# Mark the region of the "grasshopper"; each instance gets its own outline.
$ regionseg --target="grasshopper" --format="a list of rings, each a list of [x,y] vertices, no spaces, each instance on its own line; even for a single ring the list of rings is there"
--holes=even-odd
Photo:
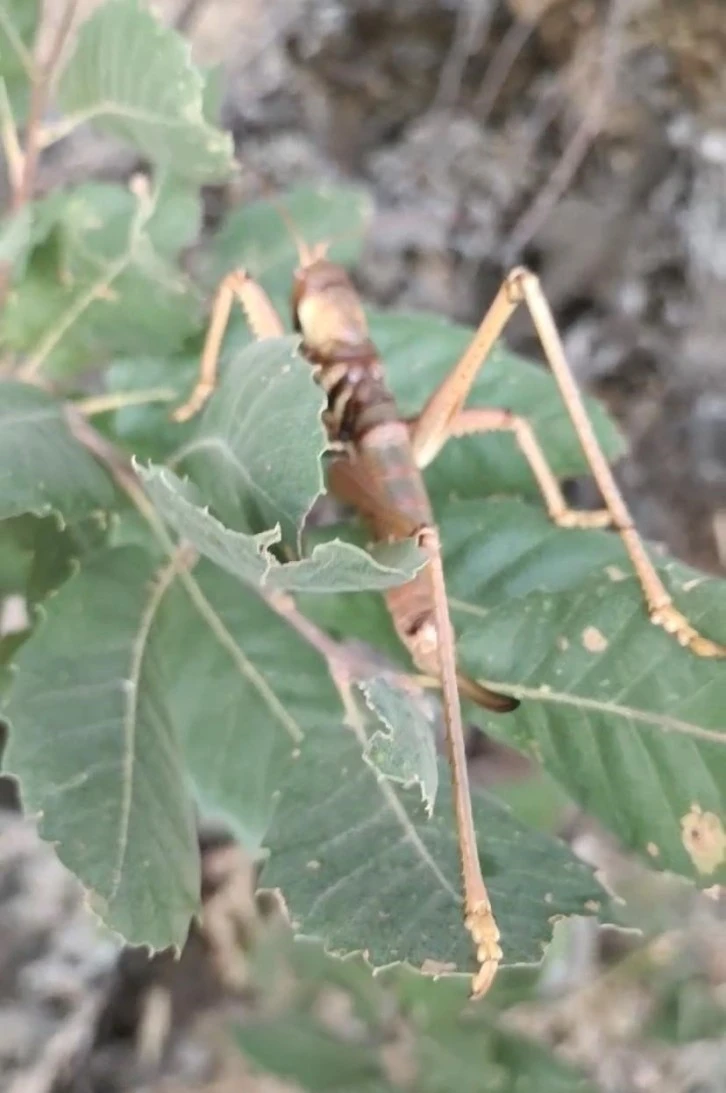
[[[441,682],[463,887],[464,921],[476,948],[478,967],[471,990],[475,998],[489,990],[501,958],[500,936],[480,866],[470,797],[460,694],[490,710],[503,713],[517,708],[517,699],[496,693],[466,677],[457,669],[453,631],[448,611],[441,546],[422,472],[450,438],[494,431],[511,433],[537,482],[549,516],[561,528],[615,528],[622,540],[641,586],[649,618],[700,657],[726,656],[726,649],[698,633],[674,604],[649,558],[599,444],[566,359],[554,319],[537,277],[525,268],[515,268],[506,277],[466,351],[415,418],[403,419],[386,384],[383,365],[370,337],[362,303],[345,269],[327,259],[325,243],[310,248],[298,239],[299,264],[292,282],[292,323],[302,337],[302,349],[328,399],[324,417],[332,450],[327,479],[332,494],[357,509],[377,541],[393,541],[415,536],[429,563],[410,581],[384,594],[397,632],[419,670]],[[600,511],[582,512],[569,507],[529,421],[503,409],[465,407],[474,379],[518,306],[526,305],[605,505]],[[241,305],[253,334],[260,339],[284,335],[284,325],[263,289],[241,269],[225,276],[217,291],[202,355],[198,382],[187,402],[173,413],[178,422],[197,414],[214,389],[221,346],[235,299]]]

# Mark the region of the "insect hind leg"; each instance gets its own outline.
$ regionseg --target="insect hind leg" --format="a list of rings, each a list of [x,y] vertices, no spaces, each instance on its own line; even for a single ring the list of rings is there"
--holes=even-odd
[[[695,654],[704,657],[726,657],[726,647],[700,634],[674,604],[643,544],[600,445],[569,366],[551,310],[536,275],[520,266],[508,275],[464,354],[431,397],[411,427],[411,441],[419,466],[426,466],[432,460],[450,436],[493,428],[507,428],[513,432],[536,477],[551,516],[561,526],[573,527],[612,526],[619,534],[639,582],[651,621],[664,629]],[[530,427],[513,417],[505,424],[501,412],[478,411],[478,425],[475,411],[464,411],[463,407],[477,374],[514,313],[522,303],[527,307],[547,360],[605,506],[600,512],[580,514],[569,508]]]

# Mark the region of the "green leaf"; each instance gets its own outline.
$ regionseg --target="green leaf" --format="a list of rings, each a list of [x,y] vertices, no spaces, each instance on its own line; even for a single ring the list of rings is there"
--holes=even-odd
[[[23,123],[27,109],[33,65],[32,50],[40,15],[40,0],[0,0],[0,78],[4,81],[16,124]]]
[[[204,814],[219,817],[229,824],[248,853],[256,855],[264,838],[288,767],[294,762],[308,730],[314,729],[320,720],[337,715],[339,704],[323,660],[258,597],[209,562],[203,561],[194,569],[195,605],[185,596],[177,600],[165,648],[170,706],[183,743],[187,766]]]
[[[14,213],[9,213],[0,224],[0,260],[11,267],[13,279],[16,283],[25,275],[30,254],[47,240],[63,211],[66,199],[64,192],[54,192],[41,199],[37,199],[31,204],[26,204]],[[6,334],[3,324],[3,340]]]
[[[9,595],[19,594],[23,591],[28,580],[33,558],[32,530],[26,526],[29,521],[34,525],[39,522],[33,517],[23,516],[0,521],[0,600]]]
[[[677,871],[709,885],[726,879],[726,738],[722,715],[726,692],[722,666],[695,657],[644,619],[638,584],[632,579],[616,585],[607,580],[593,580],[569,595],[534,594],[487,614],[486,624],[464,634],[459,646],[461,659],[471,672],[487,672],[502,688],[523,698],[522,707],[499,729],[511,743],[532,753],[581,805],[604,822],[629,847],[639,852],[652,866]],[[705,580],[703,585],[679,596],[696,625],[714,633],[726,605],[724,593]]]
[[[438,516],[443,545],[449,602],[456,623],[462,625],[482,617],[482,608],[507,603],[538,589],[554,592],[575,589],[594,574],[608,575],[616,582],[633,571],[618,535],[612,532],[558,528],[550,519],[542,506],[511,499],[490,499],[483,502],[468,500],[442,504]]]
[[[191,483],[182,481],[168,469],[151,466],[137,470],[157,510],[179,536],[190,543],[200,552],[238,579],[255,587],[264,586],[269,590],[302,591],[320,593],[365,589],[385,589],[409,581],[425,563],[425,557],[413,541],[378,545],[370,554],[347,542],[334,541],[317,545],[311,556],[281,565],[269,550],[281,540],[279,527],[254,535],[232,531],[216,520],[202,504],[198,492]]]
[[[142,659],[134,780],[127,874],[114,906],[105,912],[101,900],[108,899],[107,863],[117,857],[117,812],[110,809],[125,787],[118,773],[123,737],[105,706],[123,701],[128,645],[119,640],[125,635],[139,643],[139,615],[154,594],[152,562],[137,546],[105,552],[62,590],[49,606],[49,619],[27,648],[30,665],[19,659],[19,678],[9,711],[20,735],[11,757],[32,796],[26,803],[43,808],[47,819],[46,837],[59,840],[62,858],[96,894],[96,909],[125,936],[165,944],[175,939],[163,936],[164,922],[150,918],[149,897],[142,899],[134,886],[143,884],[154,853],[170,852],[168,870],[181,868],[165,820],[158,817],[174,787],[180,795],[186,775],[178,770],[177,748],[183,750],[185,767],[204,813],[227,821],[250,854],[257,854],[269,823],[284,774],[299,749],[305,731],[338,710],[338,701],[322,660],[262,601],[212,565],[202,562],[194,570],[194,601],[174,583],[164,594],[151,623]],[[95,807],[106,810],[82,843],[82,819]],[[89,778],[63,777],[79,763],[79,753],[88,757]],[[45,737],[54,741],[54,750],[45,750],[43,764],[32,765]],[[164,873],[158,884],[170,883],[176,899],[183,879]],[[171,801],[169,824],[179,817],[179,805]],[[149,842],[154,823],[160,825],[159,842]],[[83,623],[85,638],[77,644],[75,633]],[[159,777],[158,802],[150,796]],[[45,721],[35,712],[52,709]],[[59,700],[50,708],[51,690]],[[178,783],[171,784],[172,763]]]
[[[166,28],[139,0],[106,0],[79,29],[76,46],[60,82],[59,97],[63,111],[82,120],[93,122],[113,135],[127,141],[157,165],[198,183],[226,180],[233,168],[232,137],[207,123],[204,114],[204,79],[191,62],[189,43],[175,31]]]
[[[243,268],[261,283],[285,317],[289,316],[293,274],[299,262],[295,239],[280,210],[284,209],[294,225],[295,230],[308,245],[330,241],[329,257],[335,262],[347,266],[355,264],[360,255],[372,209],[370,196],[360,187],[337,184],[333,186],[299,186],[274,201],[262,200],[242,205],[229,215],[211,244],[209,278],[215,282],[232,269]]]
[[[158,254],[174,262],[178,261],[185,250],[196,243],[202,230],[203,222],[202,200],[199,190],[191,183],[184,182],[174,175],[160,176],[154,210],[147,223],[149,237]]]
[[[365,949],[375,967],[402,960],[418,966],[431,959],[461,971],[474,967],[471,940],[463,926],[458,854],[448,771],[440,760],[438,804],[434,816],[429,818],[418,787],[404,790],[376,773],[362,756],[371,734],[380,728],[376,718],[371,726],[357,725],[355,734],[328,720],[308,737],[285,785],[266,844],[271,856],[261,876],[264,887],[280,887],[298,934],[319,937],[331,951],[342,953]],[[505,964],[539,961],[550,937],[554,916],[587,913],[601,908],[605,896],[590,872],[559,841],[524,828],[501,803],[476,790],[473,801],[482,867],[502,935]]]
[[[26,513],[43,515],[52,511],[59,512],[66,522],[74,522],[95,509],[106,509],[113,506],[115,497],[114,488],[108,476],[72,435],[65,421],[62,405],[40,389],[12,381],[0,382],[0,520]]]
[[[547,372],[500,346],[495,348],[476,381],[466,406],[501,407],[528,418],[557,477],[587,473],[588,467],[554,381]],[[415,416],[452,368],[472,338],[473,330],[427,314],[400,314],[370,310],[371,333],[383,361],[392,389],[404,416]],[[492,434],[449,441],[425,473],[434,505],[438,498],[463,497],[471,498],[506,492],[539,497],[534,477],[511,435]],[[599,403],[591,399],[586,402],[597,433],[607,455],[612,459],[623,451],[623,440]]]
[[[33,209],[32,205],[25,205],[16,212],[12,212],[6,215],[0,223],[0,262],[12,268],[18,265],[22,270],[31,245],[32,233]]]
[[[619,539],[612,534],[555,529],[543,514],[517,503],[487,502],[465,529],[465,516],[472,503],[454,506],[454,520],[444,519],[443,526],[458,535],[458,545],[446,558],[454,623],[464,630],[458,651],[466,671],[522,698],[521,709],[505,718],[485,718],[486,728],[537,758],[574,799],[656,867],[676,871],[712,884],[726,877],[726,839],[721,836],[726,815],[726,735],[721,711],[726,703],[726,677],[721,663],[699,658],[649,622],[639,585],[632,576]],[[704,634],[723,639],[726,585],[672,562],[660,568],[678,605]],[[702,855],[687,830],[698,811],[715,816],[711,823],[712,857]]]
[[[28,514],[0,521],[0,596],[11,594],[22,594],[31,606],[40,602],[62,585],[75,571],[79,557],[101,548],[108,533],[109,520],[106,513],[99,512],[69,526],[55,513],[41,519]]]
[[[439,776],[433,723],[436,709],[423,694],[416,694],[410,689],[405,689],[392,677],[379,676],[358,682],[368,707],[376,714],[382,726],[369,736],[363,757],[385,777],[406,787],[417,784],[430,815],[434,810]]]
[[[197,420],[178,424],[171,419],[171,407],[185,399],[197,380],[199,369],[199,354],[180,354],[170,357],[146,356],[117,358],[105,372],[104,379],[108,393],[129,395],[129,400],[135,398],[152,397],[161,392],[169,393],[170,398],[129,404],[109,415],[105,427],[113,438],[142,461],[150,460],[162,463],[182,444],[190,438],[198,425]]]
[[[532,1088],[539,1093],[584,1093],[591,1088],[582,1077],[554,1059],[547,1051],[499,1026],[497,1014],[487,1005],[467,1006],[466,984],[453,979],[435,980],[397,965],[372,979],[370,968],[359,955],[340,961],[309,941],[286,946],[275,936],[276,965],[271,976],[269,959],[255,975],[254,984],[266,1003],[263,1016],[253,1016],[236,1030],[236,1038],[250,1059],[265,1070],[313,1091],[345,1089],[349,1093],[392,1093],[394,1089],[411,1088],[420,1093],[481,1093],[483,1088],[509,1093]]]
[[[229,364],[192,437],[176,454],[175,463],[183,466],[217,516],[230,528],[254,533],[280,524],[284,541],[295,547],[302,521],[324,485],[319,460],[328,443],[320,417],[324,395],[313,379],[311,368],[297,353],[297,339],[286,337],[253,344],[236,356]]]
[[[556,833],[563,830],[568,816],[572,814],[572,801],[557,782],[545,771],[536,766],[533,771],[523,776],[522,772],[518,770],[513,771],[510,777],[506,777],[491,786],[491,793],[505,803],[522,822],[541,831]]]
[[[51,239],[46,241],[48,224],[40,236],[43,246],[35,248],[24,278],[10,296],[3,319],[3,339],[9,347],[28,356],[28,367],[58,374],[78,373],[114,353],[171,353],[201,327],[200,300],[190,281],[176,266],[177,255],[190,239],[190,217],[199,204],[183,192],[164,184],[152,195],[138,197],[120,186],[90,182],[74,190],[51,208],[55,224]]]
[[[43,518],[25,515],[0,522],[0,599],[7,595],[19,595],[24,605],[25,628],[6,634],[0,641],[0,693],[5,694],[12,681],[11,666],[19,648],[30,638],[42,613],[34,609],[77,572],[81,559],[100,548],[106,541],[110,524],[108,513],[96,512],[87,518],[69,526],[55,513]]]
[[[726,874],[726,843],[719,834],[726,825],[726,735],[721,711],[726,705],[726,679],[722,663],[696,657],[649,621],[640,591],[619,538],[614,533],[557,529],[542,509],[516,500],[440,504],[439,518],[451,615],[461,639],[458,652],[468,673],[524,700],[519,710],[505,717],[493,717],[469,707],[469,715],[491,733],[538,759],[566,792],[654,866],[715,883]],[[301,609],[335,636],[358,637],[405,665],[407,656],[394,637],[382,598],[363,593],[300,601]],[[707,636],[723,641],[726,610],[726,584],[672,562],[657,565],[677,604]],[[695,805],[712,815],[714,854],[723,846],[725,859],[710,873],[703,873],[684,844],[684,826]]]
[[[203,113],[206,120],[210,125],[219,126],[224,103],[226,76],[224,64],[219,63],[213,65],[201,67],[201,73],[204,81],[203,98]]]
[[[317,545],[310,556],[278,567],[273,566],[266,575],[264,583],[270,589],[326,594],[363,589],[385,590],[409,581],[426,563],[426,557],[411,538],[400,542],[375,544],[369,553],[345,541],[335,540]]]
[[[165,668],[166,644],[174,631],[167,621],[169,573],[158,574],[144,552],[131,548],[100,553],[48,603],[46,620],[17,656],[17,674],[6,709],[12,732],[6,754],[6,769],[20,780],[24,807],[38,818],[42,837],[55,843],[60,857],[88,889],[90,904],[109,926],[132,943],[161,947],[182,944],[199,900],[199,861],[193,810],[185,789],[182,756],[170,711]]]

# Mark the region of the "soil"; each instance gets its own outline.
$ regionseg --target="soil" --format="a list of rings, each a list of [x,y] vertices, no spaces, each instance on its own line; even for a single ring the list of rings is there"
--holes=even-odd
[[[370,239],[356,276],[364,295],[380,304],[430,309],[473,323],[481,316],[507,268],[523,261],[541,276],[579,383],[606,399],[631,444],[617,472],[641,530],[687,561],[718,572],[726,560],[726,25],[721,0],[433,0],[166,0],[157,7],[187,30],[199,61],[224,65],[224,120],[234,133],[243,174],[235,192],[209,193],[208,213],[261,191],[261,177],[283,186],[307,178],[351,177],[368,185],[377,206]],[[240,991],[231,1003],[214,974],[213,943],[194,933],[180,965],[126,953],[101,940],[72,882],[14,812],[0,818],[0,1085],[11,1093],[94,1093],[107,1090],[282,1090],[252,1077],[227,1044],[208,1008],[251,1004]],[[702,1049],[699,1058],[650,1053],[620,1031],[587,1041],[586,1021],[559,1022],[554,1007],[529,1015],[527,1027],[581,1060],[607,1090],[717,1090],[724,1045]],[[84,131],[48,155],[40,179],[44,188],[80,178],[124,176],[135,164],[123,149]],[[244,866],[214,838],[205,857],[210,871],[233,859],[235,923],[250,913]],[[506,332],[510,345],[537,358],[539,350],[528,322],[520,315]],[[587,935],[585,981],[601,960],[600,942]],[[598,862],[613,851],[580,824],[576,839],[594,841]],[[596,503],[588,482],[571,485],[580,504]]]

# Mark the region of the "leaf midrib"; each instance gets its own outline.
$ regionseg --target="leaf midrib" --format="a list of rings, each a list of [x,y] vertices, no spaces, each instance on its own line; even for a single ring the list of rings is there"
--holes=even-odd
[[[119,822],[119,845],[112,875],[111,886],[108,899],[111,903],[118,893],[123,877],[123,872],[128,848],[130,823],[133,795],[140,686],[144,657],[151,629],[162,601],[176,574],[176,563],[172,562],[164,566],[151,587],[149,598],[140,618],[138,630],[132,643],[131,650],[129,679],[121,682],[126,688],[126,699],[122,724],[122,737],[123,743],[121,812]]]
[[[706,728],[668,715],[655,713],[593,698],[545,689],[499,680],[494,681],[480,680],[484,685],[520,699],[529,699],[544,703],[567,706],[582,710],[587,710],[641,723],[652,727],[721,745],[726,745],[726,733]]]
[[[76,111],[68,120],[72,120],[76,124],[82,124],[104,116],[109,116],[126,120],[159,126],[169,129],[190,130],[190,123],[208,134],[216,134],[216,130],[206,122],[200,111],[199,118],[188,119],[161,114],[154,114],[140,108],[119,104],[109,100],[101,100],[93,107]]]

